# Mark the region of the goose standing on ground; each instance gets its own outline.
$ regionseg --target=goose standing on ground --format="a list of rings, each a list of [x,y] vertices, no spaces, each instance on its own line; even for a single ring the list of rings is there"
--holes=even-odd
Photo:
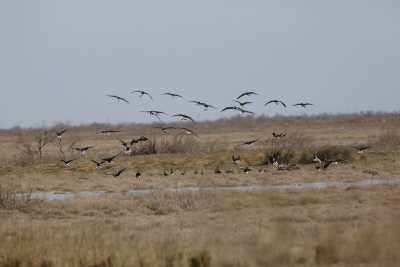
[[[156,126],[152,128],[156,128],[163,129],[161,130],[165,133],[167,133],[167,130],[170,129],[177,129],[174,127],[166,127]]]
[[[94,168],[99,169],[101,168],[101,164],[105,162],[105,161],[98,162],[92,159],[89,159],[96,164],[96,167]]]
[[[358,154],[363,154],[363,151],[371,147],[372,146],[366,146],[362,147],[358,146],[351,146],[354,148],[358,150]]]
[[[255,142],[259,140],[259,137],[258,139],[250,141],[245,142],[239,145],[239,146],[244,145],[253,146]]]
[[[70,165],[70,161],[71,162],[77,159],[77,158],[69,160],[60,159],[58,160],[64,162],[64,166],[67,167],[71,166]]]
[[[184,114],[176,114],[178,115],[173,115],[173,117],[178,116],[179,116],[182,118],[180,119],[186,121],[188,119],[194,122],[195,122],[191,117]]]
[[[60,132],[58,132],[55,130],[54,130],[56,133],[57,138],[62,138],[62,135],[66,130],[67,132],[68,128]]]
[[[272,135],[273,135],[275,140],[278,140],[286,136],[286,133],[276,134],[277,133],[272,133]]]
[[[172,97],[170,98],[179,97],[185,99],[183,97],[178,94],[169,93],[165,93],[161,95],[169,95]]]
[[[270,103],[276,103],[274,104],[279,105],[280,102],[286,109],[286,105],[281,101],[279,100],[272,100],[268,102],[263,106],[265,106]]]
[[[216,174],[221,174],[221,172],[218,166],[217,167],[215,171]]]
[[[254,102],[240,102],[236,100],[231,100],[237,102],[240,106],[242,108],[246,107],[244,106],[246,105]]]
[[[111,132],[112,133],[119,132],[121,131],[113,130],[107,130],[103,131],[95,133],[96,134],[100,134],[101,133],[105,135],[105,136],[109,136]]]
[[[136,177],[136,178],[140,178],[141,177],[141,173],[138,171],[137,170]]]
[[[246,95],[249,96],[253,95],[251,94],[259,95],[257,93],[253,92],[247,92],[242,94],[236,99],[238,99]]]
[[[292,106],[302,106],[304,108],[308,105],[314,105],[310,103],[299,103]]]
[[[187,134],[193,134],[198,137],[200,137],[198,135],[191,130],[183,127],[179,128],[182,129],[184,129],[185,130]]]
[[[325,170],[329,167],[328,166],[332,163],[332,160],[327,160],[329,161],[326,161],[324,165],[321,167],[322,166],[318,166],[314,167],[318,170],[322,170],[320,169]]]
[[[140,97],[141,97],[146,94],[153,100],[153,97],[152,99],[151,95],[144,91],[138,90],[134,91],[133,91],[130,93],[139,92],[140,93]]]
[[[107,96],[116,98],[118,102],[119,101],[122,100],[129,104],[130,104],[127,100],[121,97],[114,95],[107,95]]]
[[[244,168],[242,167],[239,168],[242,169],[244,172],[245,173],[247,174],[248,173],[252,170],[251,169],[247,167]]]
[[[85,154],[86,153],[86,149],[87,150],[94,147],[95,146],[89,146],[91,147],[86,147],[80,148],[76,147],[72,147],[72,149],[79,151],[81,155]]]
[[[120,153],[116,155],[108,158],[100,158],[101,160],[106,161],[110,164],[114,163],[113,162],[113,159],[118,156],[120,155]]]

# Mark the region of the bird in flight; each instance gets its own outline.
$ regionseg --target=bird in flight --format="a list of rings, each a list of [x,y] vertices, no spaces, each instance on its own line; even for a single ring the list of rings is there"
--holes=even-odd
[[[129,104],[130,104],[127,100],[121,97],[114,95],[107,95],[107,96],[116,98],[118,101],[122,100],[128,103]]]
[[[86,149],[87,150],[94,147],[95,146],[89,146],[91,147],[86,147],[80,148],[76,147],[72,147],[72,149],[79,151],[81,155],[86,153]]]
[[[108,158],[100,158],[101,160],[106,161],[110,164],[114,163],[113,162],[113,159],[119,155],[120,155],[120,153],[116,155]]]
[[[108,172],[105,174],[112,175],[114,176],[112,177],[116,177],[115,178],[120,176],[120,174],[127,168],[122,168],[124,169],[121,169],[117,172],[116,173]]]
[[[109,133],[119,132],[121,131],[113,130],[106,130],[104,131],[103,131],[95,133],[96,134],[102,133],[103,134],[106,136],[109,136],[111,134]]]
[[[251,94],[259,95],[257,93],[253,92],[247,92],[242,94],[236,99],[238,99],[246,95],[249,96],[253,95]]]
[[[239,107],[244,108],[244,106],[248,104],[253,103],[254,102],[240,102],[236,100],[231,100],[236,102],[241,106]]]
[[[193,121],[194,122],[195,122],[191,117],[184,114],[176,114],[178,115],[172,115],[174,116],[172,117],[179,116],[182,118],[180,119],[186,121],[188,119]]]
[[[105,162],[104,160],[100,162],[98,162],[92,159],[89,159],[96,164],[96,169],[100,169],[101,168],[101,164]]]
[[[156,111],[150,110],[152,111],[142,111],[140,112],[145,112],[150,114],[152,116],[156,116],[161,122],[161,120],[158,115],[160,114],[164,114],[168,116],[169,115],[165,113],[160,111]]]
[[[166,127],[156,126],[152,128],[158,128],[162,129],[163,132],[166,133],[168,129],[177,129],[174,127]]]
[[[60,132],[59,132],[55,130],[54,130],[56,133],[58,138],[62,138],[62,134],[66,131],[68,130],[68,128],[64,130]]]
[[[277,106],[280,102],[285,108],[286,106],[282,101],[278,100],[272,100],[268,102],[263,106],[265,106],[270,103],[275,103]]]
[[[315,167],[315,169],[320,170],[326,170],[328,167],[333,161],[331,160],[327,160],[322,167],[319,165]]]
[[[70,166],[70,162],[71,162],[77,159],[77,158],[69,160],[59,159],[59,160],[63,162],[64,162],[64,166],[66,167]]]
[[[273,137],[274,135],[275,140],[278,140],[284,137],[285,135],[286,137],[286,133],[279,133],[281,134],[272,133]]]
[[[170,98],[179,97],[185,99],[183,97],[178,94],[169,93],[165,93],[161,95],[169,95],[172,97]]]
[[[245,142],[240,145],[244,145],[253,146],[255,142],[259,140],[259,137],[258,139],[250,141]]]
[[[234,162],[238,164],[241,163],[241,157],[240,156],[236,157],[233,155],[232,154],[232,159]]]
[[[304,108],[308,105],[314,105],[310,103],[299,103],[292,106],[302,106]]]
[[[121,145],[120,146],[125,149],[127,147],[128,143],[127,143],[122,140],[121,140],[116,136],[115,135],[116,139],[118,139],[121,143]]]
[[[204,111],[208,111],[209,106],[210,107],[216,109],[214,106],[210,105],[207,104],[199,101],[188,101],[191,102],[198,104],[196,105],[202,106],[204,107]]]
[[[153,100],[153,97],[152,99],[151,95],[144,91],[138,90],[134,91],[133,91],[130,93],[139,92],[140,93],[140,97],[141,97],[146,94]]]
[[[358,150],[358,154],[363,154],[363,151],[371,147],[372,146],[366,146],[362,147],[356,146],[351,146],[354,148]]]
[[[188,134],[193,134],[197,136],[198,138],[199,136],[191,130],[183,127],[179,128],[182,129],[184,129],[187,133]]]

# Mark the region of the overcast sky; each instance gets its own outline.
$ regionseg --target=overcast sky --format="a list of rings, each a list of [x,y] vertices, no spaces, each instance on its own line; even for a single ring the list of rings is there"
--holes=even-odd
[[[244,92],[253,91],[260,95],[244,96],[239,100],[254,102],[245,107],[258,115],[339,113],[367,111],[400,112],[400,1],[189,1],[0,1],[0,128],[20,127],[35,127],[44,122],[49,125],[57,121],[68,122],[74,125],[93,122],[128,123],[154,122],[158,119],[140,111],[149,110],[163,111],[171,116],[159,115],[165,123],[179,121],[175,114],[187,114],[195,120],[215,119],[235,115],[236,111],[222,109],[236,103],[232,101]],[[206,111],[189,101],[200,101],[217,107]],[[276,98],[286,103],[287,107],[263,104]],[[315,104],[305,109],[292,105],[301,101]],[[180,94],[186,99],[172,98],[162,94],[167,92]],[[141,97],[133,90],[144,90],[154,98]],[[131,105],[114,99],[106,95],[115,95],[125,98]]]

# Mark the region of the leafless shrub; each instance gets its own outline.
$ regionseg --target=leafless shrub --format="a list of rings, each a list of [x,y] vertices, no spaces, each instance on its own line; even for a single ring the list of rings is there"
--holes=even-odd
[[[199,149],[199,142],[194,138],[198,138],[193,136],[183,135],[180,134],[178,135],[173,136],[172,140],[167,140],[169,139],[162,138],[160,142],[160,153],[167,154],[186,153],[190,153],[195,151]]]
[[[400,148],[400,135],[398,131],[396,130],[384,130],[378,137],[378,139],[373,146],[374,146],[375,149],[379,149],[381,151],[398,151]]]
[[[36,146],[39,156],[39,162],[43,161],[42,160],[42,151],[45,146],[53,142],[55,137],[54,134],[53,130],[51,130],[47,127],[46,127],[44,123],[43,123],[41,127],[36,130],[34,134],[34,138]]]
[[[17,185],[11,182],[8,183],[4,183],[0,184],[0,209],[8,210],[19,209],[17,210],[22,210],[26,207],[28,203],[32,201],[31,195],[34,187],[30,187],[29,190],[25,191],[22,187],[21,185]]]

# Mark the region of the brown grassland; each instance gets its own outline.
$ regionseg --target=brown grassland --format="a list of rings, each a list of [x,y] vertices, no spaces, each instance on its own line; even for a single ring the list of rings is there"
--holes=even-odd
[[[53,125],[27,129],[15,128],[0,131],[0,266],[267,266],[400,266],[400,185],[354,186],[343,188],[232,191],[220,190],[224,187],[273,184],[277,185],[332,181],[353,182],[369,179],[385,180],[400,177],[400,115],[396,113],[385,114],[368,112],[358,114],[285,117],[234,117],[211,122],[170,124],[177,127],[187,127],[200,136],[187,135],[183,129],[172,129],[165,133],[149,124],[116,125],[98,124],[74,126],[59,122]],[[31,192],[54,192],[58,193],[105,190],[111,194],[98,197],[77,197],[60,201],[31,198]],[[331,164],[326,171],[317,171],[312,160],[315,153],[321,158],[345,159],[336,165]],[[126,155],[114,135],[126,142],[144,135],[150,140],[132,145],[132,154]],[[300,169],[280,171],[268,160],[271,154],[280,155],[281,165],[296,163]],[[98,171],[91,160],[119,154],[112,164],[104,163]],[[148,195],[127,196],[122,193],[133,189],[155,189]],[[82,155],[69,147],[95,146]],[[108,136],[94,133],[108,129],[116,129],[122,131]],[[372,146],[359,156],[353,146],[365,145]],[[193,187],[200,187],[199,191],[177,191],[164,189]],[[272,132],[288,134],[281,140],[273,140]],[[55,138],[55,130],[67,129],[62,139]],[[67,169],[59,159],[76,159]],[[106,174],[127,168],[118,178]],[[240,146],[243,142],[258,139],[253,146]],[[242,157],[239,165],[232,161],[232,155]],[[247,175],[238,167],[252,168]],[[172,169],[175,175],[163,176]],[[143,174],[139,179],[134,176],[139,171]],[[233,170],[234,174],[226,174],[225,170]],[[213,173],[219,167],[221,174]],[[22,193],[22,197],[16,198],[16,193]]]

